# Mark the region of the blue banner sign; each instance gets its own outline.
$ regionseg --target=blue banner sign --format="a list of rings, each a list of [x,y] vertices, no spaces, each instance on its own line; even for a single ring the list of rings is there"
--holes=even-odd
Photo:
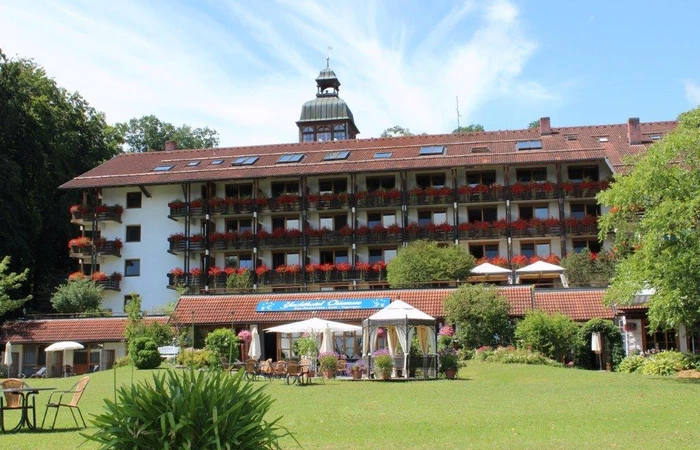
[[[378,309],[382,309],[390,304],[390,298],[361,298],[341,299],[323,300],[319,299],[278,301],[262,301],[257,304],[256,308],[256,312],[283,312],[306,311],[337,310]]]

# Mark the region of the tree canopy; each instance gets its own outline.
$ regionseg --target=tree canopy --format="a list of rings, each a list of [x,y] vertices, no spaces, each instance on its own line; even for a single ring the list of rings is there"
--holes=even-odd
[[[500,294],[494,285],[476,284],[462,286],[444,300],[445,315],[448,322],[457,325],[456,336],[461,343],[470,348],[476,348],[483,346],[505,345],[512,343],[513,329],[508,315],[510,308],[507,299]]]
[[[67,212],[71,204],[77,203],[80,193],[56,189],[63,184],[119,153],[118,136],[114,129],[106,124],[103,114],[96,111],[77,93],[71,93],[60,87],[33,61],[22,59],[8,59],[0,50],[0,159],[3,175],[0,179],[0,211],[0,255],[11,255],[11,269],[18,272],[29,269],[27,282],[22,289],[22,295],[34,294],[28,306],[34,309],[50,309],[49,300],[54,287],[63,282],[74,264],[69,257],[65,244],[74,232],[67,218]]]
[[[592,253],[587,249],[577,253],[571,253],[561,260],[561,266],[565,269],[565,273],[570,287],[607,287],[614,275],[615,265],[615,261],[612,254],[608,252]]]
[[[530,122],[528,126],[528,129],[536,129],[540,127],[540,120],[533,120],[535,121]]]
[[[143,152],[163,149],[166,141],[176,141],[179,148],[187,149],[198,148],[209,148],[217,146],[219,142],[218,132],[207,127],[201,128],[193,128],[186,124],[176,127],[170,123],[164,122],[153,115],[149,115],[139,118],[133,118],[123,123],[117,123],[115,127],[122,137],[129,152]]]
[[[10,264],[10,257],[6,256],[0,262],[0,319],[8,312],[19,308],[27,301],[31,299],[31,295],[23,298],[15,298],[10,294],[14,291],[18,290],[26,279],[28,274],[28,270],[18,274],[14,272],[6,273]]]
[[[381,134],[380,137],[386,138],[387,137],[410,136],[415,135],[408,128],[404,128],[398,125],[385,129]]]
[[[400,249],[397,255],[387,266],[387,280],[392,288],[403,287],[440,281],[462,279],[466,278],[475,264],[475,258],[462,246],[453,245],[441,248],[435,241],[419,240],[411,243],[407,246]]]
[[[599,202],[611,209],[600,220],[600,239],[614,231],[616,257],[620,259],[610,288],[606,294],[607,301],[619,304],[630,303],[634,294],[646,288],[656,290],[649,302],[648,317],[652,328],[676,328],[682,323],[697,331],[700,325],[700,107],[681,115],[676,129],[651,146],[646,153],[630,162],[634,163],[629,173],[617,176],[609,189],[598,195]]]
[[[61,313],[98,313],[102,311],[101,305],[103,289],[88,277],[81,279],[70,281],[58,287],[52,297],[51,301],[55,310]]]
[[[467,126],[461,126],[455,129],[452,133],[455,134],[464,134],[474,132],[481,132],[485,131],[483,125],[477,124],[471,124]]]

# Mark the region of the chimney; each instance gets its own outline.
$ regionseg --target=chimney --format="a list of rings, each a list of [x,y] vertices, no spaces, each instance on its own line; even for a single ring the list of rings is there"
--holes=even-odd
[[[628,141],[630,145],[638,145],[642,143],[642,138],[640,125],[640,121],[638,117],[634,118],[629,118],[627,123],[628,133]]]
[[[177,142],[175,141],[166,141],[165,144],[165,151],[170,151],[177,150]]]
[[[550,118],[548,117],[541,117],[540,120],[540,135],[542,136],[551,135],[552,133],[551,129]]]

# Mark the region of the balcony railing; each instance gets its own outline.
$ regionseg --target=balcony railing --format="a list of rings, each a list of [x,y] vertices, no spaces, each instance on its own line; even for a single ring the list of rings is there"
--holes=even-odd
[[[511,237],[551,236],[557,236],[561,234],[561,228],[558,219],[545,219],[547,220],[533,219],[529,220],[519,219],[510,224]]]
[[[107,279],[101,280],[94,280],[95,284],[102,287],[104,290],[115,291],[120,291],[120,285],[121,277],[108,277]]]
[[[394,189],[389,190],[379,190],[371,192],[365,191],[360,191],[355,194],[356,204],[359,207],[377,207],[400,206],[402,201],[402,195],[401,191]]]
[[[399,243],[403,242],[403,232],[402,228],[396,226],[387,228],[381,227],[376,227],[370,228],[366,227],[361,227],[356,230],[357,240],[357,244],[380,244]]]
[[[458,190],[458,197],[460,203],[491,202],[498,201],[504,201],[506,198],[506,191],[504,187],[500,185],[490,185],[480,184],[473,186],[461,186]]]
[[[302,203],[298,194],[283,194],[275,197],[264,199],[260,199],[257,201],[259,210],[278,211],[300,211]]]
[[[552,199],[558,197],[558,184],[546,181],[544,182],[516,183],[509,187],[512,200],[535,200]]]
[[[565,226],[567,234],[578,235],[588,235],[597,236],[599,230],[597,222],[597,217],[587,215],[582,218],[570,217],[565,220]]]
[[[408,205],[441,205],[450,204],[454,202],[453,191],[451,188],[428,188],[424,189],[418,188],[414,188],[409,191],[408,200]]]
[[[350,196],[346,193],[333,193],[331,194],[311,194],[307,196],[308,204],[309,209],[321,210],[338,209],[344,209],[350,207]]]
[[[461,239],[484,239],[499,238],[507,236],[508,225],[505,219],[491,222],[484,222],[480,221],[463,223],[458,226],[458,237]]]
[[[572,182],[569,181],[561,183],[561,186],[563,193],[566,198],[591,198],[596,196],[598,192],[607,189],[609,185],[609,181],[594,181]]]
[[[100,205],[93,207],[94,206],[78,205],[73,205],[70,209],[73,223],[82,224],[86,224],[94,220],[101,221],[113,221],[121,223],[121,216],[123,212],[123,207],[120,205]]]
[[[112,256],[121,257],[122,242],[118,239],[113,240],[99,239],[94,245],[94,249],[97,256]],[[70,257],[79,258],[84,258],[92,256],[93,248],[93,243],[89,238],[83,237],[72,240],[69,244],[77,241],[78,245],[70,245]]]

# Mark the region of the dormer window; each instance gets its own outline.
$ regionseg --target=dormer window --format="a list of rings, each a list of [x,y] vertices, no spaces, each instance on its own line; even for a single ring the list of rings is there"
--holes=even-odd
[[[519,151],[527,150],[542,149],[542,144],[541,140],[529,140],[527,141],[518,141],[516,144],[516,150]]]

